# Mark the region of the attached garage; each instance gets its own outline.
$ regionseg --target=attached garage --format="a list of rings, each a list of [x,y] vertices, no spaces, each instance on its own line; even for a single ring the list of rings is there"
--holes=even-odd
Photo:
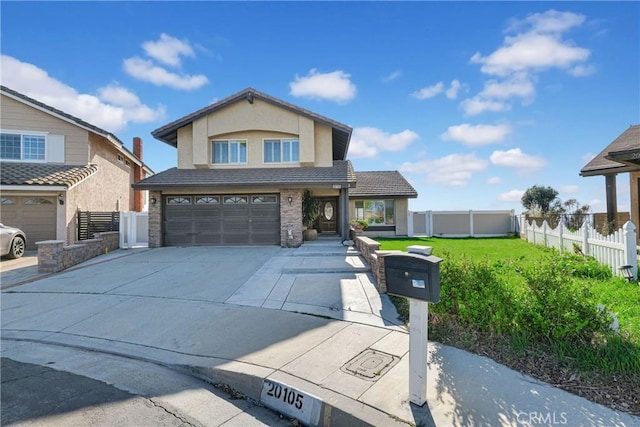
[[[211,246],[234,245],[280,245],[280,213],[279,194],[235,194],[233,195],[168,195],[163,197],[164,215],[163,224],[164,246]]]
[[[36,242],[46,240],[56,240],[56,201],[55,197],[34,196],[18,196],[4,195],[0,200],[1,204],[0,215],[0,222],[6,225],[16,227],[21,229],[25,232],[27,239],[26,250],[33,250],[37,249]]]

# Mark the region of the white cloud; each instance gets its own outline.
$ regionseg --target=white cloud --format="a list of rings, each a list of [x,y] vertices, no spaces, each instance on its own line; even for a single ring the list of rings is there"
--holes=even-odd
[[[466,114],[471,116],[479,114],[488,111],[495,112],[508,111],[512,108],[507,104],[501,101],[490,100],[481,98],[477,96],[472,98],[466,99],[459,104]]]
[[[474,173],[482,171],[489,165],[486,160],[477,158],[474,154],[452,154],[439,159],[416,162],[407,162],[401,165],[400,170],[401,172],[417,174],[425,174],[427,183],[432,184],[440,184],[451,187],[466,186]]]
[[[447,141],[449,140],[461,142],[470,146],[478,146],[490,144],[502,141],[511,131],[510,126],[505,124],[499,125],[479,125],[461,124],[463,125],[451,126],[449,127],[446,132],[441,135],[442,139]]]
[[[416,98],[422,100],[434,97],[443,92],[444,88],[443,82],[439,82],[431,86],[425,87],[419,90],[412,93],[411,96]]]
[[[548,163],[541,157],[528,155],[522,152],[521,148],[517,148],[504,151],[497,150],[493,152],[490,157],[492,164],[499,166],[518,169],[526,171],[543,168]]]
[[[495,176],[487,179],[487,184],[491,185],[495,185],[501,183],[502,181],[500,177]]]
[[[356,96],[356,86],[350,80],[351,75],[339,70],[328,73],[320,73],[315,69],[311,69],[307,75],[302,77],[296,75],[295,81],[290,83],[291,95],[297,97],[305,97],[319,99],[323,99],[343,103],[350,101]]]
[[[143,123],[150,122],[163,118],[165,114],[165,109],[162,105],[155,109],[143,104],[134,93],[123,87],[116,85],[111,85],[98,90],[98,95],[85,94],[79,93],[73,88],[48,75],[46,71],[32,64],[24,62],[10,56],[2,55],[0,68],[2,69],[2,84],[10,88],[86,121],[114,133],[125,129],[129,122]]]
[[[147,41],[142,44],[142,47],[148,56],[152,57],[158,61],[171,66],[178,67],[181,65],[181,56],[195,57],[195,52],[187,40],[180,40],[163,33],[162,33],[158,41]]]
[[[399,70],[396,70],[389,74],[389,75],[382,77],[383,82],[390,82],[395,80],[399,78],[402,74],[403,73]]]
[[[450,87],[446,90],[445,94],[447,98],[452,99],[456,99],[459,91],[462,87],[461,83],[457,80],[453,80],[450,85]]]
[[[599,199],[595,198],[597,199],[593,199],[588,203],[590,207],[592,212],[597,212],[597,210],[602,209],[604,208],[605,204],[605,202],[603,200]]]
[[[354,129],[349,147],[349,156],[355,158],[370,158],[375,157],[382,151],[386,151],[395,152],[404,150],[410,144],[419,139],[419,135],[413,131],[407,129],[398,133],[392,134],[376,128],[370,127],[361,127]]]
[[[505,76],[514,72],[527,71],[537,71],[552,68],[570,69],[587,61],[590,55],[590,50],[576,46],[562,38],[563,34],[572,28],[581,25],[585,21],[585,16],[567,12],[558,12],[552,9],[546,12],[531,15],[522,21],[516,21],[507,29],[507,33],[513,33],[521,31],[514,36],[505,36],[502,46],[487,56],[483,56],[478,52],[473,55],[471,59],[472,63],[482,64],[481,70],[485,73],[494,75]]]
[[[595,74],[596,70],[595,66],[589,65],[579,65],[575,67],[568,70],[569,74],[575,77],[583,77]]]
[[[564,185],[560,190],[561,193],[566,194],[575,194],[579,192],[579,186],[575,185]]]
[[[498,201],[503,202],[520,202],[525,192],[525,190],[521,190],[515,189],[507,192],[502,193],[498,195]]]
[[[565,32],[574,27],[582,25],[586,19],[584,15],[577,14],[570,12],[560,12],[552,9],[545,12],[532,14],[523,20],[513,20],[506,30],[507,33],[514,33],[527,28],[532,32],[539,33],[546,33],[555,34]]]
[[[489,98],[508,99],[513,97],[530,98],[535,95],[535,87],[529,77],[521,73],[519,73],[511,77],[502,81],[490,80],[485,83],[484,90],[479,95],[480,97]]]
[[[166,69],[156,65],[151,60],[147,60],[137,57],[133,57],[124,60],[123,66],[126,73],[137,79],[144,81],[149,82],[158,86],[167,86],[175,89],[186,90],[192,90],[200,88],[208,83],[208,78],[203,75],[196,75],[180,74],[167,71]]]

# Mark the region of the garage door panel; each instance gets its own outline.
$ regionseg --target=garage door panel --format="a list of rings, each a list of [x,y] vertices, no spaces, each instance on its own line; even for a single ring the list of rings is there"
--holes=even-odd
[[[214,195],[210,196],[168,196],[173,199],[181,198],[197,201],[205,199],[210,201],[215,199],[220,202],[166,205],[164,223],[165,245],[263,245],[280,243],[280,209],[277,195],[251,195],[235,196]]]
[[[9,199],[14,203],[8,204],[3,204],[0,208],[0,221],[6,225],[20,228],[25,232],[27,240],[26,250],[33,250],[37,249],[36,242],[40,241],[57,239],[56,226],[57,216],[56,201],[54,197],[41,197],[9,196],[3,195],[3,198]]]

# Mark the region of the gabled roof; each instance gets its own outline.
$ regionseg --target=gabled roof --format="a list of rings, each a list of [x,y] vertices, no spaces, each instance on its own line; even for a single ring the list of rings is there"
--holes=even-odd
[[[130,160],[146,169],[149,174],[154,172],[128,149],[121,140],[120,140],[112,133],[72,115],[27,96],[19,92],[2,85],[0,85],[0,93],[8,97],[28,105],[34,108],[56,117],[67,122],[69,122],[95,134],[99,135],[110,141],[113,145],[120,149]]]
[[[591,176],[621,173],[640,170],[640,125],[632,125],[620,135],[580,170],[580,176]]]
[[[397,171],[366,171],[364,172],[355,172],[356,178],[356,187],[349,190],[349,197],[384,197],[417,198],[418,194],[408,181]]]
[[[155,138],[172,146],[177,147],[177,130],[189,124],[198,119],[239,101],[245,100],[253,104],[253,99],[259,99],[263,101],[329,126],[332,128],[333,150],[333,160],[345,160],[352,131],[352,128],[348,126],[300,107],[276,98],[252,88],[247,88],[222,100],[201,109],[150,132]]]
[[[42,163],[25,163],[3,162],[0,165],[0,185],[24,185],[53,186],[63,186],[70,188],[91,176],[98,171],[98,165],[92,164],[84,166],[64,165],[58,165]]]
[[[249,187],[265,187],[284,186],[291,188],[324,187],[335,185],[343,187],[353,186],[355,182],[355,175],[351,163],[347,161],[333,161],[333,167],[296,167],[262,168],[212,169],[184,169],[172,168],[149,177],[132,185],[134,189],[143,190],[161,190],[185,188],[191,189],[201,187],[210,189],[218,186],[222,189]]]

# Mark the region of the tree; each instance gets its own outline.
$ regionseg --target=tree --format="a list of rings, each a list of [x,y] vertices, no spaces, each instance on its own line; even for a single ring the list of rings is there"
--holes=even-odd
[[[541,216],[545,216],[550,212],[558,209],[561,205],[557,199],[558,193],[556,190],[548,186],[546,187],[535,185],[526,190],[521,199],[521,203],[527,210],[530,215]]]
[[[563,209],[565,214],[565,224],[567,228],[574,231],[579,229],[583,224],[588,214],[590,207],[588,204],[580,205],[576,199],[570,199],[565,201],[563,205]]]

